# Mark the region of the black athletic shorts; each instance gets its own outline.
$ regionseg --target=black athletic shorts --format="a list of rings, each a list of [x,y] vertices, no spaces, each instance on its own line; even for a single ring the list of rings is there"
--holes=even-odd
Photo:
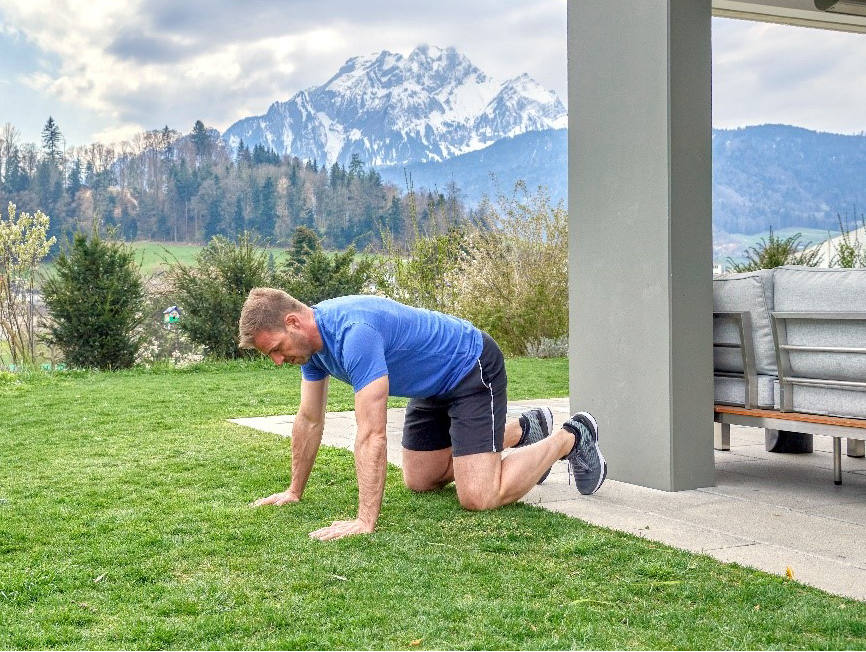
[[[402,444],[407,449],[415,451],[430,451],[453,447],[452,456],[459,456],[485,452],[497,452],[502,450],[507,406],[507,379],[502,352],[494,340],[483,332],[483,348],[474,368],[448,393],[435,397],[410,400],[406,410]]]

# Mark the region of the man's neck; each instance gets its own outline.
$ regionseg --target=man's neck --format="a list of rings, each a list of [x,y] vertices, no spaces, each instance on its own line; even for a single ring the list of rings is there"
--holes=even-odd
[[[305,313],[305,320],[307,333],[314,348],[314,353],[317,353],[323,349],[324,345],[323,340],[315,315],[315,310],[311,307],[307,307]]]

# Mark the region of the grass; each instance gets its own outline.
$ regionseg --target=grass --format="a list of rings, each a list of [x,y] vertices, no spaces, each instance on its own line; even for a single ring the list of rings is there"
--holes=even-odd
[[[371,536],[326,543],[309,540],[307,533],[337,518],[354,516],[357,497],[351,453],[323,448],[302,503],[284,508],[249,509],[249,501],[285,487],[289,479],[289,440],[225,422],[225,418],[294,412],[298,403],[298,371],[257,363],[211,363],[186,370],[0,375],[0,648],[148,649],[437,648],[716,648],[863,648],[866,644],[866,606],[780,578],[695,555],[525,505],[480,514],[460,510],[453,488],[418,496],[403,488],[398,469],[390,468],[379,530]],[[566,394],[567,361],[508,360],[512,399]],[[350,388],[335,382],[329,397],[329,409],[351,409]]]
[[[131,242],[130,245],[137,255],[137,259],[141,261],[143,275],[148,276],[160,271],[164,271],[176,260],[185,265],[194,266],[196,262],[195,257],[204,246],[195,244],[180,244],[144,241]],[[273,254],[277,265],[281,262],[286,253],[286,248],[275,248],[271,247],[266,250]]]

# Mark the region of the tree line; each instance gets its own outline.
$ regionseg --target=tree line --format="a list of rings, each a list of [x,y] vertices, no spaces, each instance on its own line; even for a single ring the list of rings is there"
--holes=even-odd
[[[349,165],[320,165],[317,161],[282,155],[259,145],[250,148],[241,141],[233,153],[214,129],[207,129],[200,119],[186,135],[169,127],[143,132],[115,146],[98,143],[64,149],[62,131],[51,116],[42,130],[42,145],[21,142],[20,133],[10,122],[0,128],[0,207],[12,202],[25,212],[40,210],[51,217],[51,235],[65,240],[75,232],[90,232],[95,227],[112,227],[124,240],[151,240],[167,242],[208,242],[215,234],[234,238],[247,231],[275,243],[287,243],[300,225],[317,231],[325,247],[342,249],[351,245],[361,248],[378,241],[384,228],[396,240],[411,237],[409,224],[424,230],[441,231],[468,216],[455,183],[442,190],[415,192],[408,178],[406,191],[385,182],[355,154]]]

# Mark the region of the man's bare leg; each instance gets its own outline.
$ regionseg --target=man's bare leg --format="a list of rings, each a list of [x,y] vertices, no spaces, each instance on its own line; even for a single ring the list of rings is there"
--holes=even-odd
[[[420,492],[436,490],[446,485],[454,480],[452,447],[431,451],[415,451],[403,448],[402,453],[402,465],[404,484],[412,491]]]
[[[481,453],[456,457],[452,462],[459,500],[465,508],[475,510],[491,509],[514,502],[526,494],[553,463],[568,454],[574,446],[576,436],[565,430],[561,429],[549,437],[532,445],[520,448],[503,460],[500,453]]]
[[[413,451],[404,448],[402,452],[402,463],[404,482],[408,488],[414,491],[429,491],[436,490],[446,485],[454,480],[452,449],[448,448],[432,451]],[[504,444],[506,448],[514,447],[522,437],[522,430],[518,421],[507,423],[504,434]]]

